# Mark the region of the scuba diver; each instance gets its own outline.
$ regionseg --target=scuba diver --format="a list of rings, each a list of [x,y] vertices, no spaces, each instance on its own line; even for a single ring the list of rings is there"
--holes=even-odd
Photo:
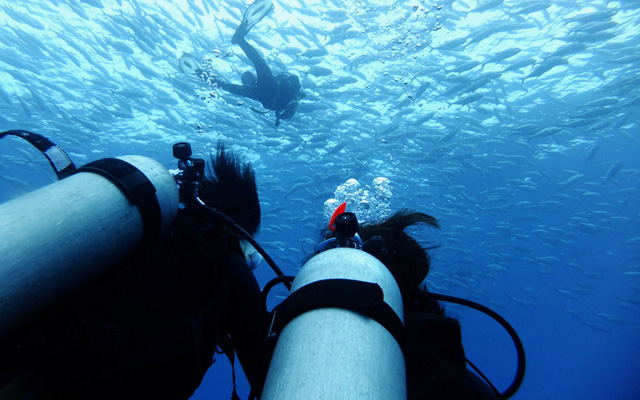
[[[142,245],[137,251],[93,280],[24,323],[0,339],[0,399],[105,399],[124,398],[187,399],[193,394],[213,361],[217,346],[233,359],[234,349],[252,387],[260,387],[269,360],[262,358],[260,346],[267,331],[268,313],[260,304],[260,288],[252,272],[245,239],[223,222],[228,218],[252,236],[259,228],[261,213],[253,169],[220,144],[211,159],[211,174],[205,176],[203,159],[200,168],[190,166],[181,172],[185,184],[180,188],[183,206],[170,227]],[[187,164],[191,162],[183,147],[174,147],[174,154]],[[197,199],[189,186],[190,182],[197,182]]]
[[[444,310],[437,301],[425,296],[425,289],[421,285],[430,270],[430,257],[417,241],[405,233],[405,229],[417,224],[423,224],[439,229],[438,221],[433,217],[423,213],[400,210],[387,219],[377,223],[360,225],[357,231],[356,240],[350,243],[340,245],[336,229],[323,230],[324,241],[317,246],[315,254],[337,246],[360,248],[380,260],[393,275],[402,295],[405,317],[405,334],[406,348],[404,352],[407,375],[407,399],[496,399],[500,398],[487,385],[466,369],[464,352],[461,341],[460,327],[457,320],[444,316]]]
[[[228,83],[220,79],[214,74],[204,70],[197,60],[191,55],[185,54],[180,58],[179,63],[181,70],[190,77],[201,80],[236,95],[247,97],[260,102],[265,109],[275,111],[276,119],[275,125],[279,126],[281,119],[291,119],[296,112],[299,103],[305,96],[297,76],[286,72],[274,75],[268,65],[255,48],[248,43],[245,38],[251,28],[267,15],[273,8],[272,0],[257,0],[247,8],[240,24],[237,28],[232,38],[232,44],[238,44],[254,65],[256,72],[256,76],[250,71],[244,72],[242,76],[242,85]]]
[[[524,375],[524,351],[521,343],[515,332],[504,319],[488,308],[473,302],[448,296],[429,293],[423,283],[430,269],[430,257],[426,251],[434,247],[424,248],[404,230],[420,223],[438,229],[439,224],[436,218],[424,213],[401,210],[383,220],[359,225],[355,214],[345,212],[345,202],[334,211],[328,228],[322,231],[323,241],[317,245],[315,251],[306,261],[327,250],[338,247],[356,248],[369,253],[383,263],[393,276],[401,292],[404,311],[404,332],[402,339],[406,370],[407,400],[415,400],[428,398],[441,399],[475,399],[479,400],[504,399],[513,395],[520,385]],[[438,300],[453,302],[474,308],[487,314],[498,321],[512,337],[518,354],[519,362],[515,377],[511,385],[501,393],[491,383],[465,356],[461,338],[460,323],[455,319],[447,316]],[[347,234],[341,234],[337,222],[339,218],[355,221]],[[468,362],[478,375],[467,369]]]

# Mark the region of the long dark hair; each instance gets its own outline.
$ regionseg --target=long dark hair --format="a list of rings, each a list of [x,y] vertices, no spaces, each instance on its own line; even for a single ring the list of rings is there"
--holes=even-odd
[[[216,153],[211,155],[211,167],[208,175],[203,182],[200,197],[206,204],[224,213],[253,236],[257,232],[260,224],[261,212],[255,179],[255,174],[251,164],[241,162],[235,154],[227,150],[222,142],[218,142]]]

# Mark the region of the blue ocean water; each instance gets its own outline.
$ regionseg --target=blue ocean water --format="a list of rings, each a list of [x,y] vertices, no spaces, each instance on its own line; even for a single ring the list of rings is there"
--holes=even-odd
[[[0,2],[0,128],[34,130],[62,146],[78,164],[109,156],[140,153],[175,169],[170,145],[188,140],[197,154],[206,157],[219,139],[254,164],[263,210],[262,228],[257,238],[286,273],[295,274],[326,223],[322,205],[346,179],[356,178],[365,186],[380,175],[392,183],[391,209],[410,208],[438,217],[442,230],[418,229],[414,233],[426,246],[439,245],[432,253],[432,270],[426,282],[431,290],[474,300],[495,309],[513,325],[524,343],[528,361],[525,381],[514,399],[637,399],[640,395],[637,371],[640,366],[640,160],[639,154],[640,1],[411,1],[338,1],[300,0],[274,1],[274,10],[246,36],[258,47],[274,70],[299,74],[306,95],[295,117],[275,128],[273,114],[256,114],[259,104],[189,80],[178,68],[178,59],[184,52],[195,56],[226,80],[236,82],[252,66],[230,39],[247,5],[241,1],[98,1],[61,0]],[[508,385],[515,369],[515,352],[505,333],[490,319],[461,307],[447,306],[448,313],[461,319],[466,355],[502,389]],[[0,202],[54,182],[55,178],[44,158],[24,143],[9,137],[0,142]],[[231,371],[222,355],[192,398],[230,398]],[[274,276],[264,264],[255,272],[263,285]],[[237,364],[239,393],[245,398],[249,390]],[[271,298],[273,304],[286,293],[280,288]]]

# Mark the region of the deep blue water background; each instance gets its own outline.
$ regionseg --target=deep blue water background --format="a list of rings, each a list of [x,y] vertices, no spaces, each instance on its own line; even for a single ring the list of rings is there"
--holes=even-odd
[[[107,156],[142,154],[175,169],[170,144],[188,139],[197,154],[206,156],[219,138],[254,165],[263,209],[262,231],[257,238],[287,274],[295,274],[325,223],[323,205],[338,185],[353,177],[366,184],[379,175],[390,179],[393,186],[392,208],[408,207],[438,217],[442,230],[418,229],[414,233],[426,245],[435,245],[428,284],[431,290],[474,300],[495,309],[511,323],[523,341],[527,355],[526,379],[514,399],[638,399],[640,395],[637,371],[640,366],[640,217],[639,42],[637,2],[551,2],[547,10],[518,14],[519,2],[511,1],[479,14],[466,12],[487,2],[464,1],[442,2],[442,9],[418,2],[368,2],[275,2],[275,11],[251,32],[272,66],[299,74],[308,95],[295,118],[274,129],[272,116],[258,116],[236,98],[219,93],[217,100],[201,101],[200,95],[211,91],[187,79],[176,67],[182,51],[212,57],[221,74],[233,82],[249,66],[229,40],[245,6],[240,1],[130,2],[107,1],[1,2],[0,128],[27,129],[44,134],[69,152],[78,165]],[[474,91],[485,97],[468,105],[449,105],[461,96],[441,97],[458,79],[478,80],[529,57],[539,65],[578,28],[567,20],[577,15],[610,11],[617,24],[609,37],[586,40],[585,49],[563,57],[569,64],[522,82],[534,69],[532,65],[490,79],[491,83]],[[490,319],[461,307],[447,306],[448,313],[461,319],[466,355],[503,389],[513,377],[515,355],[507,335]],[[24,143],[9,137],[0,141],[0,202],[54,182],[55,178],[44,158]],[[225,357],[220,355],[193,399],[229,399],[232,377]],[[503,21],[525,26],[490,35],[487,39],[452,50],[433,50],[456,37],[470,37]],[[470,59],[482,61],[502,48],[522,47],[518,57],[479,69],[451,71]],[[549,136],[531,137],[542,129],[584,119],[586,123]],[[274,276],[264,264],[255,272],[262,286]],[[299,54],[326,44],[326,55],[306,59]],[[321,77],[310,73],[316,60],[334,73]],[[237,364],[239,394],[245,398],[249,390]],[[597,112],[603,108],[610,112],[599,117],[581,117],[586,110]],[[615,99],[605,106],[584,108],[590,101]],[[418,100],[410,98],[426,82],[430,86]],[[285,292],[279,287],[270,301],[273,305]],[[432,111],[438,113],[427,122],[416,122]],[[566,180],[579,174],[583,176],[563,189]],[[348,85],[340,79],[354,77],[359,81]],[[534,131],[518,130],[526,124],[534,125]],[[341,35],[345,30],[359,34],[346,38]],[[233,56],[215,57],[215,49]],[[619,162],[619,171],[606,175]]]

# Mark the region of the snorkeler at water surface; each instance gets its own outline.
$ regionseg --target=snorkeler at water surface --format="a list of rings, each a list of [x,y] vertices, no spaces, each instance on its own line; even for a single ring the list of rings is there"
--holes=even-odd
[[[248,43],[245,38],[250,29],[273,9],[272,0],[257,0],[248,7],[241,22],[232,38],[232,43],[239,45],[246,55],[253,63],[256,71],[256,76],[250,71],[246,71],[242,76],[242,85],[233,84],[222,81],[214,73],[210,73],[204,70],[193,56],[186,54],[179,59],[180,67],[185,74],[221,88],[233,94],[253,99],[260,102],[265,109],[275,111],[277,127],[282,119],[291,119],[296,112],[300,100],[305,97],[298,77],[285,72],[274,75],[268,65],[255,48]]]

